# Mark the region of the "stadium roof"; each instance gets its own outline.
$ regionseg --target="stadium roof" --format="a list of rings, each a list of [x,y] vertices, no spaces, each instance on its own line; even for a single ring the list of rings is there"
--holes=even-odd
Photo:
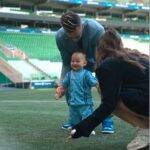
[[[72,7],[77,7],[81,4],[75,3],[70,3],[69,1],[69,3],[66,1],[61,1],[51,0],[47,0],[47,2],[39,5],[40,6],[41,6],[45,7],[43,6],[48,7],[55,8],[64,9],[68,9]]]
[[[0,3],[2,5],[36,5],[41,4],[46,2],[48,0],[1,0]]]
[[[109,9],[102,11],[106,13],[107,12],[111,13],[112,14],[122,14],[133,15],[137,15],[142,16],[149,15],[149,13],[148,9],[143,9],[142,7],[138,9],[129,9],[129,7],[128,6],[116,4],[117,5],[113,5],[115,6],[109,8]]]
[[[125,5],[108,2],[97,2],[85,0],[1,0],[0,2],[1,6],[14,6],[18,7],[25,6],[31,8],[32,8],[35,6],[41,7],[44,8],[50,8],[66,10],[68,9],[74,11],[79,11],[84,12],[82,11],[91,12],[98,12],[114,14],[124,14],[131,15],[148,16],[149,14],[149,7],[145,7],[140,5],[134,4],[127,4]]]
[[[97,3],[84,3],[80,5],[81,6],[71,8],[70,10],[77,11],[77,10],[82,11],[91,12],[95,12],[108,9],[109,8],[102,7],[104,6],[97,5]]]
[[[140,9],[138,9],[134,11],[132,11],[128,14],[134,15],[143,16],[149,16],[149,11],[150,11],[149,7],[143,7]]]

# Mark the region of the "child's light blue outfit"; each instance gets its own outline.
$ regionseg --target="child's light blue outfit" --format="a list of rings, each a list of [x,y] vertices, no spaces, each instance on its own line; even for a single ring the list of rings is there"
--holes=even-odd
[[[98,83],[96,79],[92,74],[91,72],[84,69],[80,69],[82,70],[76,71],[72,70],[66,74],[66,75],[63,81],[62,80],[62,84],[68,91],[68,101],[70,116],[70,122],[72,126],[76,125],[77,124],[82,120],[86,118],[93,113],[93,100],[91,92],[91,88],[95,86]]]

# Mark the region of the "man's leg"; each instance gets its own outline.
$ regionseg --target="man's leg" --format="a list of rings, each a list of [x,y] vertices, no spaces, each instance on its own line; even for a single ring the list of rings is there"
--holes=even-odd
[[[111,115],[108,117],[104,120],[103,120],[102,124],[102,128],[101,132],[106,134],[110,134],[114,133],[114,124],[112,119],[112,115]]]

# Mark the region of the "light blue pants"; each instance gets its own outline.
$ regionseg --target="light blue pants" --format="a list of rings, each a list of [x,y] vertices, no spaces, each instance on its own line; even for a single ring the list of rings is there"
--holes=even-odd
[[[93,113],[93,105],[86,105],[80,106],[82,105],[78,106],[70,106],[68,103],[68,92],[66,92],[66,98],[69,109],[69,113],[68,120],[66,124],[70,124],[69,125],[73,126],[77,124],[81,121],[86,118]],[[102,121],[103,126],[106,126],[104,125],[108,123],[105,122],[109,121],[109,122],[111,121],[113,125],[113,123],[112,116],[110,115],[109,117]]]
[[[70,124],[73,126],[77,124],[86,118],[93,113],[93,105],[82,105],[78,106],[69,106],[69,121],[68,119],[69,123]]]

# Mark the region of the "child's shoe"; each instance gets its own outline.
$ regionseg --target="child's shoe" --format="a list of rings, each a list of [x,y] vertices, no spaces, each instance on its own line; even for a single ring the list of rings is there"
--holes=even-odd
[[[114,132],[114,125],[113,121],[111,117],[109,117],[105,119],[102,123],[102,131],[100,132],[108,134],[113,134]]]
[[[64,124],[61,128],[65,130],[71,130],[72,128],[71,124]]]

